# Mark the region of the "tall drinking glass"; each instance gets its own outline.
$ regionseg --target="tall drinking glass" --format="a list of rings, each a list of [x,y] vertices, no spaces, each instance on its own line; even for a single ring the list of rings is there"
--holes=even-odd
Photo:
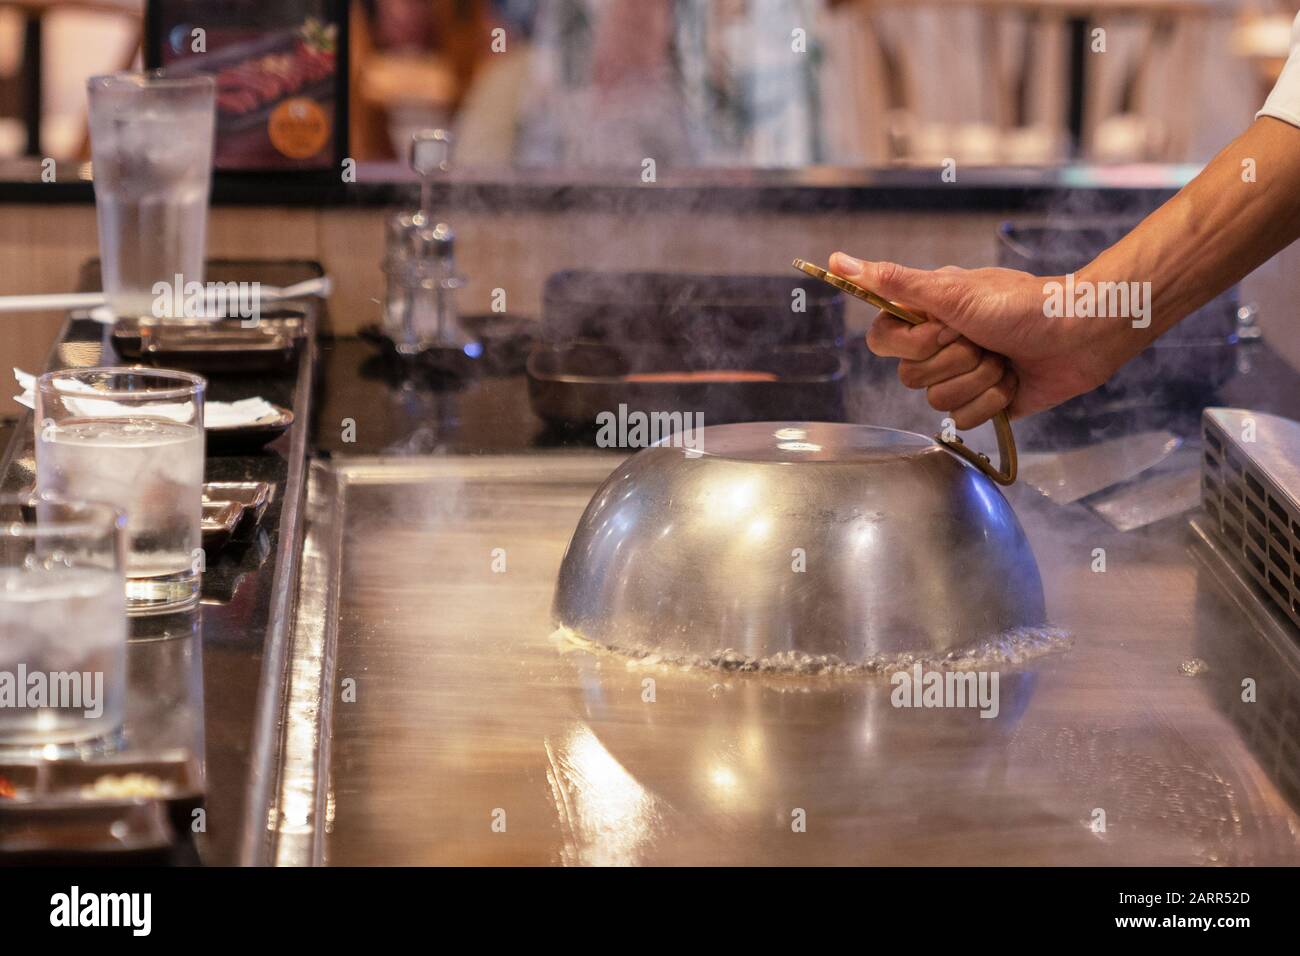
[[[0,694],[0,754],[16,749],[40,753],[112,740],[122,724],[125,698],[127,625],[123,599],[124,516],[109,504],[45,497],[0,495],[0,683],[7,683],[10,692]]]
[[[36,433],[37,489],[43,492],[105,501],[123,510],[127,521],[126,584],[127,609],[134,615],[182,610],[197,605],[203,557],[201,546],[201,501],[204,464],[203,406],[206,383],[201,377],[178,371],[138,368],[108,367],[63,370],[46,373],[37,380]]]
[[[215,85],[211,77],[170,78],[158,72],[91,77],[88,81],[89,118],[103,288],[109,309],[119,316],[153,316],[158,295],[152,290],[156,282],[175,283],[203,282],[208,198],[213,152]]]

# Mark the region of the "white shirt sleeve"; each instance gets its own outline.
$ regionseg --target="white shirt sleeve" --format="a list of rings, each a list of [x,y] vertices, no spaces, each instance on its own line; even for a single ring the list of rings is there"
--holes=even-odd
[[[1258,116],[1269,116],[1300,127],[1300,15],[1297,16],[1292,28],[1290,53],[1277,83],[1271,92]]]

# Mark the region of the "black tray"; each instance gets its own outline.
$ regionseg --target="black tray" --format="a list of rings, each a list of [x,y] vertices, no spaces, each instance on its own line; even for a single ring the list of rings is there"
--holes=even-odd
[[[729,360],[739,351],[767,347],[807,345],[842,346],[844,337],[844,297],[837,289],[804,275],[774,276],[702,275],[679,273],[561,271],[550,276],[543,290],[542,339],[557,343],[587,340],[637,348],[649,342],[677,348],[718,367],[735,367]]]
[[[304,313],[301,309],[281,306],[264,314],[256,325],[245,328],[239,319],[197,320],[120,320],[114,325],[112,335],[114,347],[118,354],[145,364],[211,375],[242,376],[291,371],[295,366],[303,343]]]
[[[604,412],[617,413],[622,405],[628,413],[702,413],[704,425],[782,419],[841,421],[845,416],[844,386],[848,365],[847,355],[837,349],[812,346],[764,349],[748,353],[740,364],[726,367],[773,374],[772,381],[628,381],[629,375],[675,371],[690,373],[717,371],[719,367],[697,363],[684,367],[681,359],[663,350],[643,349],[631,358],[622,350],[601,343],[587,342],[562,345],[537,344],[526,363],[532,411],[550,425],[585,431],[598,429],[597,416]]]

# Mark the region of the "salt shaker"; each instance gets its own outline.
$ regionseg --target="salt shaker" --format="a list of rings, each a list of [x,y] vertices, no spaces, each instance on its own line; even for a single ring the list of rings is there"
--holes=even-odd
[[[449,169],[450,138],[444,130],[424,130],[413,135],[409,156],[410,167],[421,177],[421,201],[418,210],[398,213],[388,218],[384,270],[387,279],[383,329],[401,354],[415,354],[448,349],[473,358],[477,345],[461,326],[454,293],[465,283],[455,267],[454,235],[448,223],[435,221],[432,208],[432,187],[434,179]]]

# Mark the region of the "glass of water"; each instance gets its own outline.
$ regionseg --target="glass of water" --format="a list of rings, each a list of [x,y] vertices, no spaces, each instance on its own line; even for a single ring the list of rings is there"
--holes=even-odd
[[[99,76],[88,79],[89,118],[103,288],[110,311],[119,316],[168,318],[172,315],[155,315],[155,302],[174,302],[174,295],[161,300],[154,290],[155,283],[180,284],[203,282],[208,199],[213,153],[215,85],[211,76],[172,78],[158,72]]]
[[[203,406],[206,383],[202,378],[185,372],[145,368],[103,367],[47,372],[36,381],[36,436],[37,487],[41,492],[108,502],[124,511],[128,528],[124,586],[130,614],[147,614],[184,610],[197,605],[203,559],[201,544],[201,503],[204,462]]]
[[[112,505],[42,496],[0,496],[0,680],[8,683],[10,693],[0,694],[0,754],[17,749],[43,755],[62,755],[62,747],[111,746],[123,722],[126,675],[127,624],[123,596],[124,516]]]

